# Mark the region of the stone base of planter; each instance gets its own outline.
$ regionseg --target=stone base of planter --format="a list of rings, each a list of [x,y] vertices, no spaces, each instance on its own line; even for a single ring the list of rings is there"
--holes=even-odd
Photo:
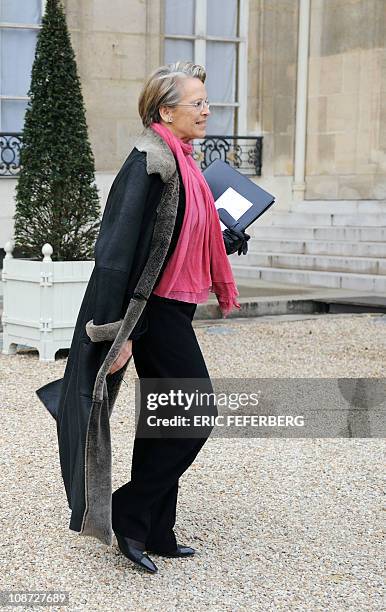
[[[72,340],[65,342],[66,346],[64,346],[64,341],[58,343],[39,341],[34,341],[30,339],[22,339],[19,337],[12,337],[8,334],[4,333],[3,338],[3,345],[2,354],[9,355],[16,354],[18,345],[24,348],[26,347],[36,348],[39,353],[39,361],[44,362],[54,362],[57,351],[64,348],[70,348]]]
[[[14,258],[10,256],[4,258],[2,275],[3,287],[3,313],[2,317],[3,333],[3,354],[11,355],[16,353],[18,343],[38,349],[40,361],[54,362],[56,352],[60,349],[70,348],[77,317],[83,297],[94,266],[94,260],[57,262],[50,259],[51,252],[41,261]]]

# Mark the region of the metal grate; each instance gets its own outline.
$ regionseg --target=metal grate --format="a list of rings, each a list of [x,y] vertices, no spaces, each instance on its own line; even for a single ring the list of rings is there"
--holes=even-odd
[[[6,133],[0,132],[0,177],[14,177],[18,175],[20,170],[20,151],[22,144],[20,133]]]
[[[228,136],[208,135],[202,140],[194,142],[194,150],[193,157],[199,163],[201,170],[205,170],[211,163],[217,159],[221,159],[243,173],[248,175],[261,176],[262,160],[262,145],[263,137],[233,136]]]

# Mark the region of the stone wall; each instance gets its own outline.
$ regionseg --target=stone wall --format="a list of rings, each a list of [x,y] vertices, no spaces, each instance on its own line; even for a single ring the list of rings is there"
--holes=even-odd
[[[297,50],[298,2],[293,0],[250,0],[248,52],[248,129],[250,134],[263,134],[263,160],[262,175],[257,181],[259,185],[276,195],[275,209],[291,209],[292,192],[291,194],[294,159],[293,159],[295,127],[296,76]]]
[[[308,114],[307,118],[306,199],[386,199],[386,2],[376,0],[313,0],[311,6]]]
[[[291,0],[259,0],[251,3],[253,8],[252,15],[259,14],[259,26],[254,38],[251,32],[249,41],[250,51],[259,59],[259,83],[257,92],[258,102],[257,107],[258,121],[264,136],[263,176],[293,176],[293,162],[296,84],[297,39],[298,3]],[[253,109],[253,99],[249,101]]]
[[[131,149],[134,141],[142,126],[137,110],[137,100],[146,74],[159,63],[160,53],[160,0],[116,0],[108,4],[103,0],[65,0],[64,4],[81,80],[86,108],[90,139],[95,157],[97,171],[108,172],[116,172]]]

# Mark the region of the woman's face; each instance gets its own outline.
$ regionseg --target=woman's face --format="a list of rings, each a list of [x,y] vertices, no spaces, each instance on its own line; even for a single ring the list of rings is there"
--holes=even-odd
[[[180,80],[179,84],[181,93],[181,98],[178,106],[172,107],[160,107],[160,114],[162,119],[162,123],[168,127],[174,134],[185,142],[195,139],[200,139],[205,138],[207,117],[210,115],[210,111],[205,104],[197,109],[193,106],[180,106],[180,104],[188,105],[207,100],[207,94],[205,86],[199,78],[187,78]]]

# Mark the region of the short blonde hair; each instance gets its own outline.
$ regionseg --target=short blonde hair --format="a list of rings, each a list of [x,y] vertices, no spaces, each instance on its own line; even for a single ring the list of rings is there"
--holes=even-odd
[[[199,78],[204,84],[206,77],[206,72],[203,66],[186,61],[179,61],[174,63],[162,66],[154,70],[147,79],[140,94],[138,104],[138,110],[144,127],[149,127],[152,122],[161,123],[161,118],[159,111],[160,106],[173,106],[179,102],[181,98],[181,94],[179,86],[180,79],[187,78]]]

